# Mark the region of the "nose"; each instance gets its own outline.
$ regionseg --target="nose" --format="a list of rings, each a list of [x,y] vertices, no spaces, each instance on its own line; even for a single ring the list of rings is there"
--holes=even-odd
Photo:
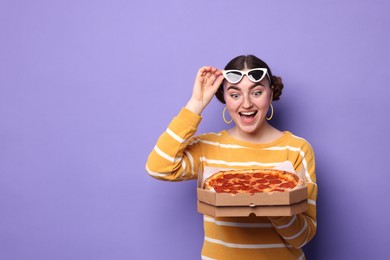
[[[251,108],[253,104],[252,105],[251,97],[249,95],[245,95],[243,101],[242,107],[246,109],[247,109]]]

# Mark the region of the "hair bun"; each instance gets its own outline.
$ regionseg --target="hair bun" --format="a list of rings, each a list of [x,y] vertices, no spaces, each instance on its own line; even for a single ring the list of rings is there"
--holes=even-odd
[[[272,76],[273,95],[273,100],[279,100],[282,93],[283,88],[284,86],[282,80],[282,78],[277,76]]]

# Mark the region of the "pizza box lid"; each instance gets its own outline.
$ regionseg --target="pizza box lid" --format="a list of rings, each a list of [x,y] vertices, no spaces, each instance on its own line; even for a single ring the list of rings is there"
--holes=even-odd
[[[289,205],[297,203],[303,201],[307,200],[307,186],[303,186],[303,187],[289,191],[283,192],[270,192],[256,193],[252,194],[246,193],[231,194],[227,193],[218,193],[200,188],[197,188],[197,195],[200,202],[214,206],[244,206],[249,207],[264,206],[285,205]]]
[[[215,206],[199,201],[198,202],[198,211],[199,213],[215,217],[244,217],[252,215],[261,216],[291,216],[305,211],[308,209],[308,205],[307,200],[306,200],[290,205],[264,206],[246,207],[248,206]]]

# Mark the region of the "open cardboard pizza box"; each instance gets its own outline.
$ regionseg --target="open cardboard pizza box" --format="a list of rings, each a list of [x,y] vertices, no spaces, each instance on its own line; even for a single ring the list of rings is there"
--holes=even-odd
[[[228,170],[206,167],[204,173],[199,177],[198,182],[197,194],[198,198],[198,212],[204,214],[216,217],[243,217],[253,214],[257,216],[289,216],[306,211],[308,207],[307,202],[307,186],[305,185],[291,191],[285,192],[269,192],[251,194],[247,193],[230,194],[226,193],[217,193],[213,191],[209,191],[202,188],[204,180],[206,179],[214,173],[221,170]],[[292,172],[294,172],[292,164],[288,162],[275,167],[276,168]],[[298,173],[302,180],[305,180],[304,172]]]

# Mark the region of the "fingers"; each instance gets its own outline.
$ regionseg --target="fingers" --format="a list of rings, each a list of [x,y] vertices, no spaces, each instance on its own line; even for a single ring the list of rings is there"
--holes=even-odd
[[[214,67],[210,66],[205,66],[199,69],[197,77],[199,78],[202,83],[205,83],[209,85],[214,85],[215,82],[216,84],[216,79],[220,76],[222,75],[222,71]],[[221,84],[221,83],[223,79],[222,80],[218,80],[219,84],[217,85]]]
[[[219,75],[223,73],[218,69],[214,67],[210,66],[205,66],[201,68],[200,67],[199,72],[200,72],[202,76],[212,75],[216,74]]]

